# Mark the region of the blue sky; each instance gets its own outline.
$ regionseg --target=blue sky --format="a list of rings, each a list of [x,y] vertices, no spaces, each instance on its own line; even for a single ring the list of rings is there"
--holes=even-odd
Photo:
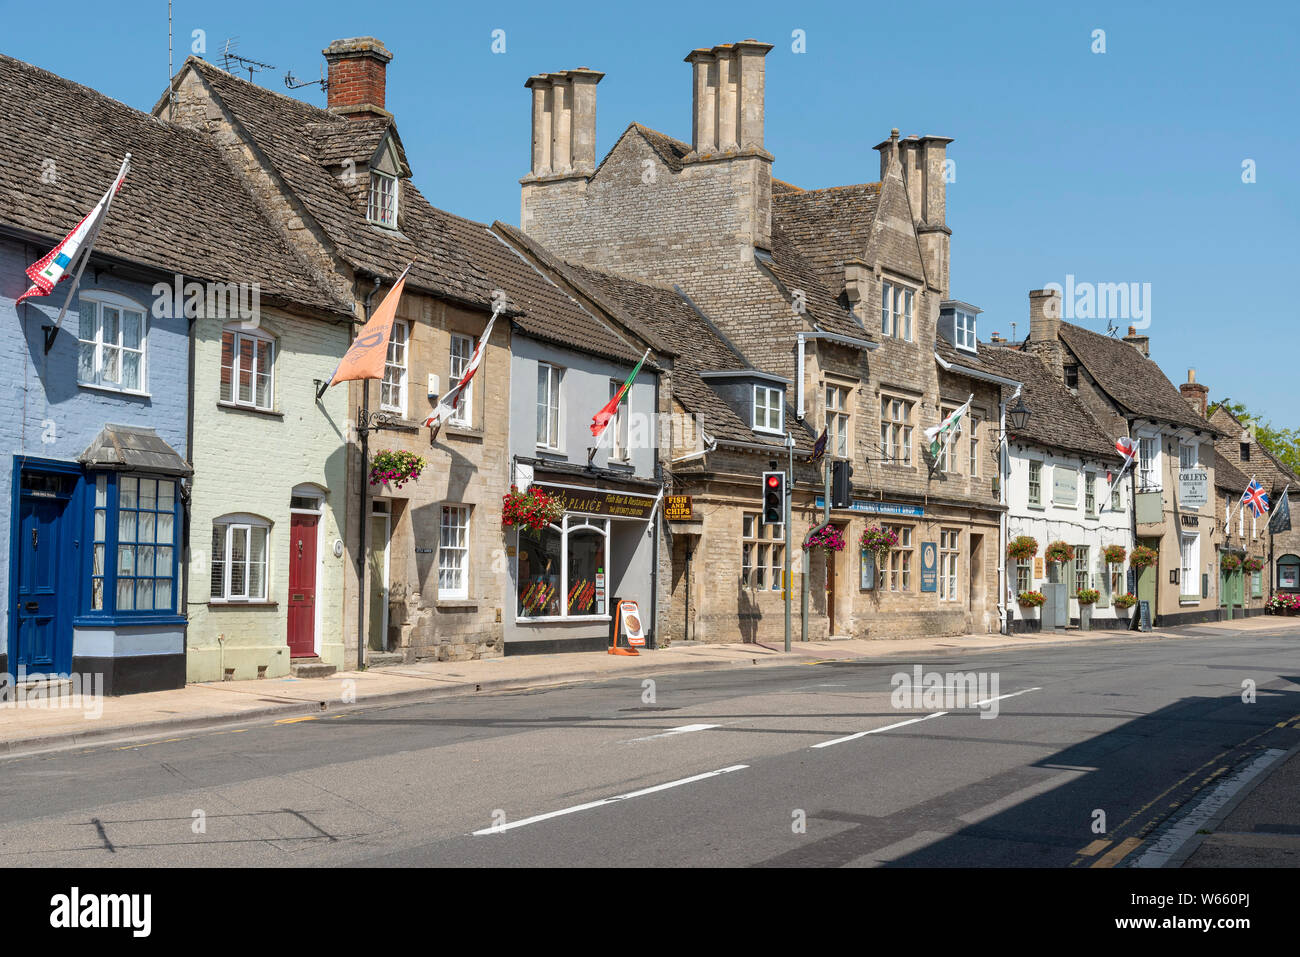
[[[204,30],[208,60],[216,63],[225,37],[239,37],[239,53],[276,65],[256,81],[281,91],[286,69],[303,79],[319,76],[322,48],[338,37],[377,35],[396,56],[388,71],[388,108],[394,112],[419,186],[432,203],[462,215],[518,223],[519,178],[529,168],[530,100],[523,81],[533,73],[586,66],[606,72],[598,93],[598,156],[633,119],[685,140],[690,134],[689,49],[752,37],[775,44],[767,59],[767,148],[776,156],[774,175],[806,188],[877,180],[879,158],[873,149],[890,131],[951,136],[956,179],[948,188],[948,223],[953,230],[951,294],[984,308],[979,334],[1027,332],[1028,291],[1054,281],[1150,283],[1152,355],[1176,384],[1192,366],[1215,398],[1231,395],[1280,425],[1300,427],[1293,396],[1298,249],[1300,137],[1295,120],[1300,17],[1295,2],[1217,3],[781,3],[637,4],[262,2],[176,0],[176,64],[190,52],[194,30]],[[167,81],[167,4],[159,0],[114,6],[71,0],[60,5],[57,29],[8,32],[0,51],[77,80],[143,110],[151,109]],[[325,96],[312,86],[294,94],[323,106]],[[492,53],[492,31],[505,30],[505,53]],[[806,53],[792,51],[794,30],[805,31]],[[1242,182],[1244,161],[1254,160],[1256,182]],[[1093,53],[1097,29],[1105,30],[1105,53]],[[1104,318],[1078,322],[1105,332]]]

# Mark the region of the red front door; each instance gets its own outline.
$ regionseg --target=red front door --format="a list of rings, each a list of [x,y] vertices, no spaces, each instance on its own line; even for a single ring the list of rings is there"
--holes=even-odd
[[[289,581],[288,641],[291,657],[309,657],[316,655],[314,630],[318,516],[306,514],[292,513],[291,518]]]

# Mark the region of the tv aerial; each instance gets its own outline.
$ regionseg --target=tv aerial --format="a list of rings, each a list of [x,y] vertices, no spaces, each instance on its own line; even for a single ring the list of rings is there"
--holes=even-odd
[[[328,91],[328,80],[324,73],[323,68],[321,68],[321,74],[319,79],[314,81],[311,80],[299,82],[293,74],[291,70],[286,71],[284,78],[285,85],[290,89],[297,89],[312,85],[318,85],[322,91]]]
[[[274,70],[275,66],[257,60],[239,55],[234,52],[238,44],[238,37],[230,37],[225,41],[221,55],[223,69],[230,73],[235,72],[231,68],[233,62],[237,69],[248,71],[249,81],[253,82],[255,72],[263,70]]]

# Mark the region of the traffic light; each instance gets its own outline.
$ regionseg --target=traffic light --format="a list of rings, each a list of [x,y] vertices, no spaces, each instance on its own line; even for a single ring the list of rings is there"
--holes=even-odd
[[[761,524],[768,525],[782,526],[784,522],[786,476],[784,472],[776,471],[763,472],[762,501],[762,511]]]
[[[852,492],[850,478],[852,470],[849,462],[845,460],[836,460],[832,462],[831,508],[852,508]]]

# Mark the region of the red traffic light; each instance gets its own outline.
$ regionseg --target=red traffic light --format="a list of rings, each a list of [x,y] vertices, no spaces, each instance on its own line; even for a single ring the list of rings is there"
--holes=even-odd
[[[767,477],[767,486],[774,489],[778,487],[780,483],[779,476],[772,474]]]

